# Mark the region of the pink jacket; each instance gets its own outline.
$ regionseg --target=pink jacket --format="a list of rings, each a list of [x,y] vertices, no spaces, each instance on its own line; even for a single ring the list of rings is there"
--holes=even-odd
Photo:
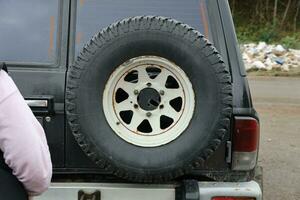
[[[43,129],[25,102],[22,96],[14,83],[7,73],[0,69],[0,148],[4,155],[4,159],[6,163],[13,171],[13,173],[24,186],[28,192],[29,196],[39,195],[47,189],[50,183],[52,174],[52,165],[49,150]]]

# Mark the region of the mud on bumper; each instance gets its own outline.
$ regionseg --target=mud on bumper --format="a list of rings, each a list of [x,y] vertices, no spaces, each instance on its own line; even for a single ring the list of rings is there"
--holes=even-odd
[[[207,182],[185,181],[180,185],[156,185],[138,184],[94,183],[53,183],[49,190],[40,197],[34,199],[39,200],[87,200],[91,199],[96,200],[174,200],[210,200],[214,197],[251,197],[257,200],[262,200],[262,191],[258,183],[254,181],[246,182]]]

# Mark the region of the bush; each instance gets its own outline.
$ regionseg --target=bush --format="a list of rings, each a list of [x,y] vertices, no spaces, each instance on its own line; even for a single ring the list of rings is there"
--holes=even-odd
[[[287,48],[300,49],[300,37],[296,37],[298,36],[295,34],[291,36],[286,36],[281,39],[280,43],[284,45],[285,48]]]
[[[257,43],[261,41],[263,41],[270,44],[281,44],[286,48],[300,49],[300,33],[286,32],[273,27],[272,25],[268,24],[264,25],[266,26],[246,25],[237,25],[236,29],[237,31],[237,36],[240,43],[248,43],[252,42]]]
[[[278,38],[278,34],[275,30],[271,25],[267,24],[266,26],[259,27],[254,25],[240,26],[237,27],[237,36],[240,42],[244,43],[251,42],[256,42],[263,41],[267,43],[271,43],[277,39]]]

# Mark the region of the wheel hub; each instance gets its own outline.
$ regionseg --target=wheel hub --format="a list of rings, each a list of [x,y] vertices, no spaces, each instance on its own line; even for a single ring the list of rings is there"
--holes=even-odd
[[[138,95],[137,100],[138,104],[143,110],[150,111],[157,109],[161,102],[161,98],[160,93],[156,90],[152,88],[145,88],[141,90],[141,91]]]

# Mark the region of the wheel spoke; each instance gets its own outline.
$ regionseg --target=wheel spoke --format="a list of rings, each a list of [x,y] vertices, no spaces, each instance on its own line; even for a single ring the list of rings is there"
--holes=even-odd
[[[171,118],[172,118],[175,122],[178,117],[179,119],[180,113],[181,112],[177,112],[173,107],[168,104],[167,105],[166,104],[162,114],[167,116]]]
[[[142,67],[141,67],[137,69],[138,73],[138,82],[139,84],[144,83],[150,82],[150,78],[146,70],[146,68]]]
[[[152,133],[159,133],[161,131],[160,124],[160,117],[159,115],[157,116],[152,116],[149,118],[148,119],[148,120],[150,124],[152,129]]]
[[[165,94],[163,98],[167,101],[169,102],[170,101],[178,97],[183,97],[184,95],[184,94],[181,88],[177,88],[179,89],[166,89]]]
[[[127,98],[127,99],[119,103],[116,103],[115,101],[115,109],[118,114],[119,114],[119,112],[127,110],[133,110],[133,106],[131,102],[130,103],[130,98]]]
[[[133,83],[122,80],[122,81],[119,82],[120,88],[122,88],[129,96],[134,94],[135,87],[137,86],[136,83]]]
[[[160,84],[160,86],[165,87],[166,82],[168,77],[170,74],[170,72],[164,69],[162,69],[162,70],[155,79],[154,79],[156,83]]]
[[[136,131],[137,131],[138,126],[139,126],[144,119],[139,113],[135,112],[134,112],[133,116],[129,125],[128,125],[131,130]]]

